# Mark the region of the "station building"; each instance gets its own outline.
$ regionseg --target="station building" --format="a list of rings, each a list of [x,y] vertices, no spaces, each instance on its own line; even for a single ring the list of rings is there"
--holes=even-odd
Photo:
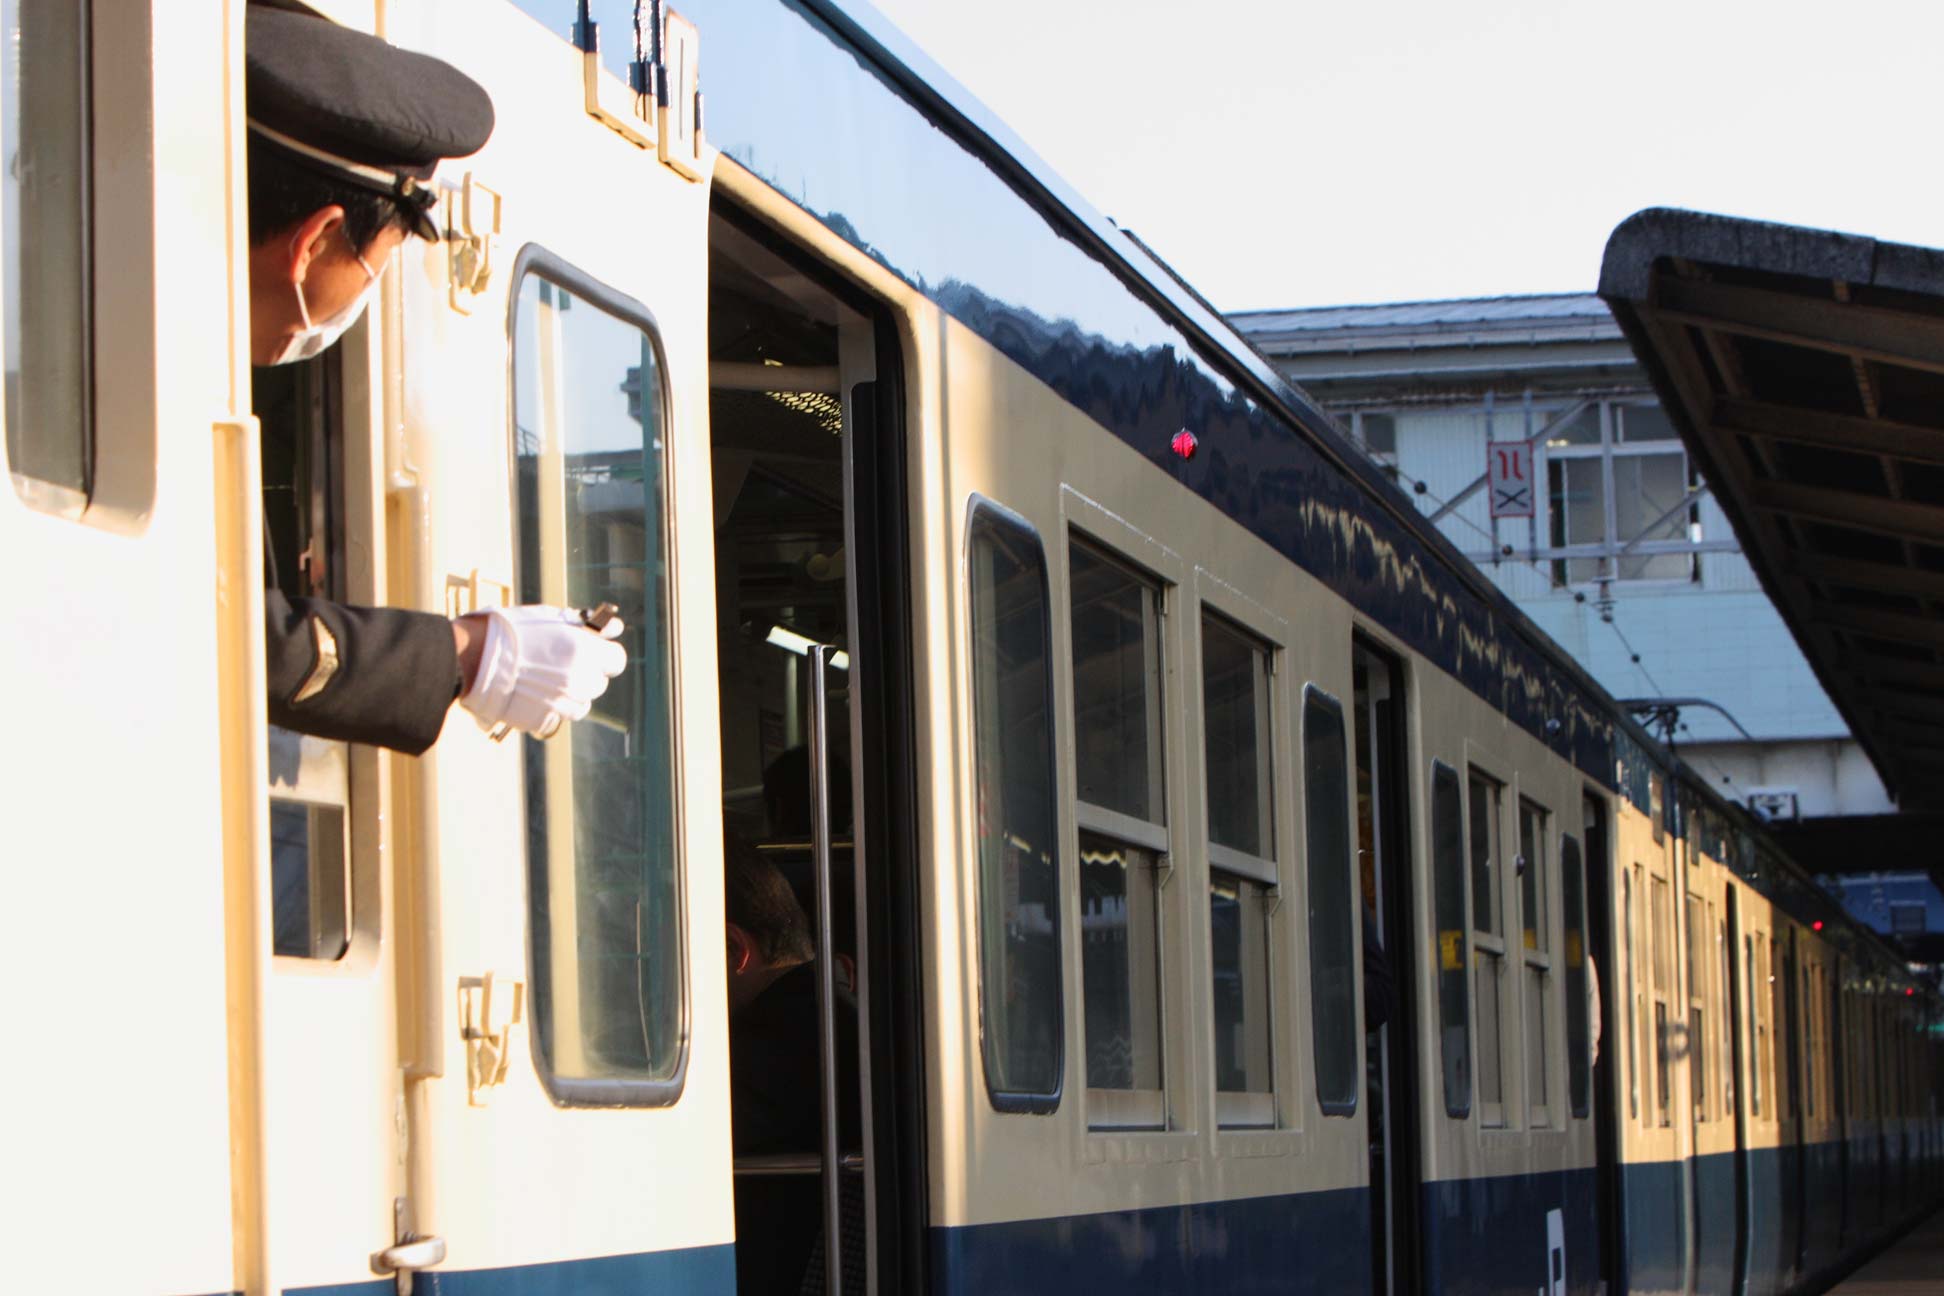
[[[1726,795],[1773,822],[1852,912],[1925,962],[1936,963],[1944,937],[1944,897],[1934,882],[1933,817],[1898,816],[1898,806],[1750,565],[1721,504],[1691,456],[1604,300],[1582,293],[1241,312],[1228,317],[1280,372],[1307,390],[1520,608]],[[1487,480],[1488,446],[1530,442],[1530,517],[1493,517]],[[1859,830],[1878,847],[1859,859]]]

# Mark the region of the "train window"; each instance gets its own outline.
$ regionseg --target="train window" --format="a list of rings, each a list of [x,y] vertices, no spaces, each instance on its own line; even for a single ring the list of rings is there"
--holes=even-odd
[[[1763,1113],[1765,1087],[1763,1079],[1762,1058],[1766,1051],[1766,1029],[1761,1020],[1763,996],[1757,993],[1758,977],[1752,936],[1744,936],[1744,966],[1748,1015],[1755,1045],[1753,1056],[1749,1059],[1750,1105],[1752,1114],[1760,1117]]]
[[[1804,1061],[1803,1072],[1804,1106],[1807,1114],[1812,1117],[1816,1114],[1816,1073],[1820,1056],[1817,999],[1815,988],[1815,966],[1805,957],[1801,971],[1801,997],[1804,1041],[1803,1055]]]
[[[1728,938],[1725,920],[1717,919],[1715,923],[1719,996],[1722,1009],[1717,1015],[1718,1072],[1722,1078],[1721,1091],[1721,1110],[1725,1119],[1730,1119],[1735,1109],[1736,1070],[1734,1063],[1734,1043],[1731,1033],[1734,1014],[1729,1007],[1732,994],[1731,965],[1732,948]]]
[[[93,484],[92,262],[90,193],[90,6],[69,0],[8,0],[0,11],[6,55],[0,62],[0,138],[6,163],[0,170],[0,221],[4,222],[0,281],[4,282],[5,375],[3,396],[6,457],[17,491],[34,508],[78,518],[86,507]]]
[[[1228,622],[1205,612],[1202,619],[1203,718],[1211,875],[1209,886],[1218,1119],[1224,1125],[1264,1126],[1274,1124],[1273,1087],[1270,1070],[1271,1028],[1270,978],[1273,896],[1278,882],[1272,809],[1270,650]]]
[[[1481,1124],[1490,1127],[1504,1126],[1503,1002],[1505,945],[1501,926],[1498,861],[1500,857],[1502,784],[1474,769],[1469,774],[1469,837],[1473,900],[1473,945],[1476,988],[1477,1055],[1476,1078]]]
[[[1685,915],[1686,963],[1689,1008],[1688,1023],[1690,1086],[1696,1120],[1704,1121],[1709,1118],[1708,1101],[1709,1037],[1706,1030],[1707,1006],[1707,965],[1704,933],[1708,930],[1702,898],[1691,894],[1686,897]]]
[[[1630,1119],[1638,1119],[1640,1114],[1638,1072],[1639,1041],[1636,1023],[1639,968],[1635,935],[1637,925],[1634,898],[1635,887],[1634,878],[1639,871],[1636,865],[1633,871],[1621,870],[1622,891],[1623,941],[1626,964],[1625,994],[1627,1017],[1627,1069]]]
[[[1210,879],[1210,917],[1216,1081],[1219,1123],[1225,1126],[1267,1126],[1275,1123],[1271,1053],[1270,1002],[1272,888],[1216,870]]]
[[[1673,991],[1674,966],[1673,961],[1671,889],[1666,879],[1653,876],[1651,917],[1653,1022],[1655,1061],[1654,1075],[1656,1108],[1660,1125],[1668,1126],[1672,1124],[1671,1067],[1674,1042],[1671,1035],[1670,1001]]]
[[[1305,689],[1303,713],[1303,754],[1313,1042],[1318,1100],[1325,1115],[1354,1115],[1360,1085],[1358,1044],[1362,1031],[1355,998],[1359,972],[1355,931],[1357,896],[1352,875],[1348,758],[1343,714],[1339,703],[1311,686]]]
[[[262,510],[268,578],[289,597],[345,600],[343,444],[342,359],[338,348],[310,360],[259,370],[252,384],[254,409],[260,423]],[[352,926],[348,818],[351,797],[349,745],[272,726],[267,732],[273,954],[278,956],[333,961],[347,952]]]
[[[1210,855],[1225,867],[1253,872],[1267,871],[1266,881],[1273,885],[1273,835],[1270,758],[1270,653],[1265,647],[1220,618],[1205,613],[1202,622],[1203,707],[1209,839],[1214,849]]]
[[[666,525],[664,364],[647,310],[535,250],[527,251],[516,281],[513,326],[513,432],[520,600],[570,606],[618,605],[630,664],[583,720],[551,742],[524,741],[535,1060],[555,1101],[607,1105],[663,1105],[678,1096],[685,1057],[683,959],[673,726],[673,674]]]
[[[1771,1037],[1777,1114],[1790,1119],[1796,1115],[1797,1100],[1792,1069],[1789,1063],[1792,1056],[1793,1026],[1787,998],[1790,973],[1787,956],[1781,943],[1771,937],[1769,944],[1768,982],[1770,994],[1770,1008],[1773,1025]]]
[[[1540,1128],[1550,1124],[1550,1037],[1546,1013],[1551,977],[1548,863],[1545,852],[1548,813],[1532,802],[1521,799],[1518,810],[1520,854],[1518,864],[1521,906],[1523,1007],[1526,1095],[1529,1125]]]
[[[1435,760],[1432,767],[1432,863],[1437,946],[1436,958],[1444,1099],[1447,1116],[1461,1119],[1469,1116],[1472,1105],[1472,1088],[1467,971],[1469,965],[1465,900],[1465,866],[1461,792],[1456,769]]]
[[[1564,923],[1565,986],[1566,998],[1566,1041],[1568,1068],[1568,1095],[1572,1117],[1582,1120],[1590,1115],[1591,1036],[1589,1024],[1591,1008],[1588,974],[1583,864],[1580,843],[1571,836],[1561,837],[1561,894]]]
[[[968,553],[980,896],[982,1041],[985,1076],[990,1100],[1001,1111],[1052,1111],[1059,1103],[1064,1053],[1058,894],[1060,877],[1053,758],[1051,635],[1047,572],[1040,539],[1027,521],[975,497],[970,516]]]
[[[1080,870],[1082,970],[1089,1123],[1097,1127],[1160,1128],[1166,1124],[1163,1081],[1160,876],[1168,854],[1163,718],[1161,621],[1164,590],[1075,537],[1069,549]]]

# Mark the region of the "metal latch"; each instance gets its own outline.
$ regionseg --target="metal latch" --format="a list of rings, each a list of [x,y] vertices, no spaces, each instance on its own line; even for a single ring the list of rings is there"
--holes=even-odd
[[[479,181],[473,172],[467,172],[457,189],[446,191],[446,221],[445,244],[447,250],[450,306],[461,314],[471,314],[471,299],[485,292],[492,276],[492,244],[502,229],[503,195]]]
[[[462,977],[459,981],[461,1036],[466,1048],[469,1105],[481,1107],[488,1105],[487,1090],[504,1082],[508,1071],[511,1028],[523,1021],[524,983],[515,980],[498,979],[490,972],[478,977]]]
[[[397,1296],[412,1296],[415,1272],[442,1264],[448,1255],[445,1239],[434,1236],[420,1237],[413,1231],[413,1212],[408,1198],[401,1196],[394,1199],[395,1236],[399,1239],[395,1244],[371,1255],[369,1261],[371,1272],[381,1275],[395,1275]]]

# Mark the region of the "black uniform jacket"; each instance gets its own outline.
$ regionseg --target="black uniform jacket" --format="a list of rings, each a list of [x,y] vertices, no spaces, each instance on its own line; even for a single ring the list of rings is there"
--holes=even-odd
[[[266,649],[270,723],[284,728],[324,738],[373,744],[417,755],[437,740],[458,687],[458,666],[451,624],[442,616],[398,609],[352,607],[318,599],[288,598],[272,583],[266,590]]]

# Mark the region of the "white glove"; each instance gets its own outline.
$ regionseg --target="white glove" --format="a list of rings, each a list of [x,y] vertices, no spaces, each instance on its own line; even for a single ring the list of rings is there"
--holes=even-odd
[[[541,605],[488,610],[486,635],[477,674],[461,701],[488,733],[503,734],[506,726],[547,738],[566,720],[579,720],[588,714],[592,702],[627,665],[626,651],[613,641],[624,629],[620,618],[611,618],[599,632],[587,627],[579,610]]]

